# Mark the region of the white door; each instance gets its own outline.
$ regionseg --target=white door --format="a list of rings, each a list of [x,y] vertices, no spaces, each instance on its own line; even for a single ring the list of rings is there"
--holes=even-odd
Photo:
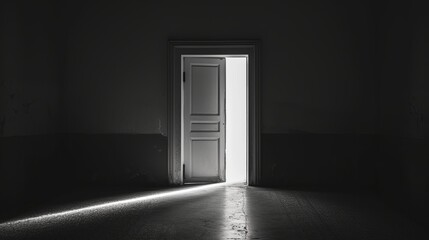
[[[183,125],[184,143],[184,182],[196,182],[200,181],[209,182],[214,182],[225,181],[225,58],[208,58],[184,57],[184,81],[183,85],[184,89]]]

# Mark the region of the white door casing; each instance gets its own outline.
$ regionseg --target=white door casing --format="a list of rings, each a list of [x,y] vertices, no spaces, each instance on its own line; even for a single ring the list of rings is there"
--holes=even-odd
[[[184,67],[183,91],[184,95],[183,101],[183,106],[184,162],[184,182],[216,182],[225,181],[225,68],[226,64],[225,58],[197,57],[185,57],[183,61]]]

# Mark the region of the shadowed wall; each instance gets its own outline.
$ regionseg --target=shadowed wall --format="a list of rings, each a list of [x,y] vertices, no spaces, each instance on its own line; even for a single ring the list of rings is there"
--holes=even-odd
[[[34,198],[47,198],[55,192],[91,185],[131,185],[150,186],[167,184],[167,39],[259,39],[262,43],[262,180],[264,185],[361,190],[388,189],[398,172],[407,175],[402,166],[414,161],[420,170],[427,156],[423,131],[415,128],[427,109],[423,103],[428,102],[421,89],[427,89],[423,67],[427,60],[422,52],[428,50],[425,41],[413,34],[427,35],[424,31],[423,17],[410,20],[408,11],[395,15],[389,4],[375,4],[371,1],[264,1],[256,4],[248,1],[131,1],[112,3],[89,1],[44,1],[32,3],[16,1],[2,4],[2,64],[0,127],[1,141],[1,184],[3,200],[11,204],[29,194]],[[428,186],[420,186],[427,180],[422,173],[402,186],[406,191],[419,186],[418,192]],[[397,125],[417,132],[412,138],[419,144],[407,143],[405,132],[393,137]],[[411,57],[415,81],[401,76],[411,73],[408,67],[395,73],[388,70],[403,67]],[[404,42],[415,41],[419,49],[411,49],[401,44],[395,45],[393,41]],[[396,26],[406,33],[391,41],[391,34],[398,34]],[[397,62],[391,60],[390,55],[409,57]],[[391,155],[397,158],[396,165],[387,166]],[[410,127],[395,119],[409,119]],[[401,82],[414,85],[408,91]],[[413,99],[414,108],[407,105],[408,99]],[[387,38],[393,45],[383,45]],[[414,146],[421,146],[414,156]],[[414,109],[413,115],[408,115],[408,109]],[[390,17],[399,20],[390,24]],[[397,91],[403,96],[396,99]],[[400,19],[406,17],[405,26]],[[410,51],[417,55],[408,56]]]
[[[373,20],[373,13],[365,2],[347,3],[332,2],[328,3],[288,1],[280,5],[273,1],[255,4],[243,1],[207,3],[192,1],[186,4],[179,2],[146,1],[126,4],[80,4],[70,3],[64,8],[65,14],[69,20],[65,85],[65,107],[64,128],[73,133],[110,134],[162,134],[166,132],[167,101],[167,52],[166,39],[262,39],[262,93],[263,171],[267,176],[262,178],[265,184],[315,184],[335,186],[339,184],[368,185],[373,184],[375,166],[370,160],[374,154],[371,147],[361,151],[367,144],[373,144],[378,125],[378,99],[377,84],[374,80],[372,58],[375,46]],[[293,156],[281,150],[290,142],[295,142],[297,135],[301,141]],[[311,156],[298,153],[314,147],[322,150]],[[351,153],[343,152],[344,142]],[[319,147],[326,141],[331,142],[329,146]],[[368,170],[362,171],[356,169],[357,165]],[[352,180],[346,172],[356,175]],[[348,140],[357,137],[359,141]],[[309,168],[300,168],[300,164]],[[316,178],[313,169],[317,169]]]
[[[427,203],[429,199],[429,143],[428,139],[429,131],[429,71],[427,67],[429,63],[429,31],[427,27],[429,20],[426,11],[428,4],[421,1],[390,3],[380,15],[379,48],[380,59],[379,63],[380,89],[380,153],[382,161],[379,168],[380,180],[380,189],[389,201],[402,208],[404,212],[415,217],[419,220],[429,224],[427,217],[429,210]]]

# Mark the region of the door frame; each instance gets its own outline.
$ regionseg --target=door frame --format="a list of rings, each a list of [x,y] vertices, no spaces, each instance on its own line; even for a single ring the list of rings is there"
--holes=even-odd
[[[261,184],[260,136],[260,76],[261,72],[260,67],[260,41],[256,40],[210,40],[206,41],[196,40],[169,40],[168,43],[168,173],[169,183],[173,185],[179,185],[183,184],[183,173],[181,157],[181,141],[182,109],[181,105],[182,93],[182,68],[181,63],[182,59],[182,55],[248,55],[247,99],[248,111],[248,132],[247,130],[248,144],[247,153],[248,177],[247,181],[249,185],[256,186]]]

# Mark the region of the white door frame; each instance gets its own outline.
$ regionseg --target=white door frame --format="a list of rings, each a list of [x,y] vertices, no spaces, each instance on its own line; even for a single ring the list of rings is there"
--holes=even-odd
[[[255,40],[233,41],[194,41],[170,40],[168,48],[168,171],[169,183],[175,185],[179,185],[183,184],[182,153],[181,154],[182,134],[182,108],[181,104],[182,100],[182,55],[248,55],[248,77],[247,79],[248,99],[247,103],[248,107],[248,146],[247,150],[248,164],[248,185],[261,185],[260,141],[260,42]]]

